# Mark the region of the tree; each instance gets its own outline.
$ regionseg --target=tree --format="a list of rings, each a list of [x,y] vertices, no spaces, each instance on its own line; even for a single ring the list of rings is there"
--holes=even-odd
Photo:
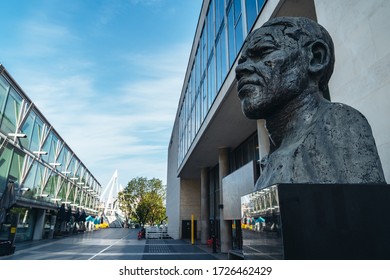
[[[127,185],[123,191],[118,194],[119,204],[120,209],[125,213],[127,219],[134,220],[142,225],[160,223],[166,216],[166,210],[164,206],[165,194],[166,193],[165,186],[162,185],[162,181],[156,178],[150,179],[143,177],[138,177],[131,180]]]

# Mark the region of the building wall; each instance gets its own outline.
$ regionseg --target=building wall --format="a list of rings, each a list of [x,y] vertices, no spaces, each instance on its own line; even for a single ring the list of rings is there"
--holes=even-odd
[[[222,204],[224,205],[223,218],[225,220],[237,220],[241,219],[241,199],[236,199],[253,192],[253,189],[255,181],[255,176],[254,172],[255,168],[255,163],[252,161],[245,165],[222,179],[223,199]]]
[[[200,181],[196,180],[189,180],[181,179],[180,196],[180,220],[191,220],[193,214],[198,224],[200,224],[200,200],[201,196],[200,189]],[[198,226],[197,230],[198,232],[197,236],[200,237],[200,227]]]
[[[328,30],[334,41],[336,56],[335,70],[329,84],[332,101],[345,103],[357,109],[365,115],[371,125],[387,182],[390,182],[390,126],[387,122],[390,118],[390,100],[389,96],[390,90],[390,38],[389,34],[390,24],[388,18],[390,14],[390,0],[374,0],[370,1],[358,0],[329,1],[315,0],[318,22]]]
[[[178,133],[177,126],[175,123],[172,133],[171,140],[169,144],[168,155],[167,185],[166,211],[168,218],[168,232],[169,236],[175,239],[180,239],[180,179],[177,175],[177,162],[178,140]]]

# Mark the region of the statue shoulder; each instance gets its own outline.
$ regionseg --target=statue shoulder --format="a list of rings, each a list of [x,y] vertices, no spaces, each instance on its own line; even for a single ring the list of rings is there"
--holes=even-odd
[[[306,140],[308,157],[310,162],[303,165],[306,167],[310,166],[314,177],[312,178],[323,178],[318,181],[328,182],[351,183],[381,183],[385,182],[383,171],[370,125],[362,113],[348,105],[340,103],[324,102],[321,106],[319,121],[315,128],[311,133],[315,141]]]
[[[324,109],[323,114],[323,119],[326,125],[337,125],[333,128],[340,129],[344,128],[350,130],[356,127],[361,131],[363,128],[369,129],[369,133],[371,133],[371,128],[365,116],[361,112],[354,108],[348,105],[341,103],[331,102],[327,102]]]

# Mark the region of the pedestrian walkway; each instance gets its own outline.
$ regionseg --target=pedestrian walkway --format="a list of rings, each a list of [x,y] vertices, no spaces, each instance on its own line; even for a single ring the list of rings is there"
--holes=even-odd
[[[17,243],[15,253],[12,255],[0,257],[0,260],[212,260],[227,259],[227,254],[223,254],[219,253],[213,254],[212,249],[202,245],[193,245],[185,240],[159,239],[137,240],[138,229],[108,228],[94,231],[77,234],[50,240],[32,241]]]

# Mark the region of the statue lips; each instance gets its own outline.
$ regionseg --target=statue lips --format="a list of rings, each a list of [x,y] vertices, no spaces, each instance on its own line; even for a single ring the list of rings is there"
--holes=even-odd
[[[251,93],[254,92],[254,87],[262,86],[262,83],[257,79],[250,78],[244,79],[246,78],[241,78],[238,82],[237,90],[239,99],[241,100]]]

